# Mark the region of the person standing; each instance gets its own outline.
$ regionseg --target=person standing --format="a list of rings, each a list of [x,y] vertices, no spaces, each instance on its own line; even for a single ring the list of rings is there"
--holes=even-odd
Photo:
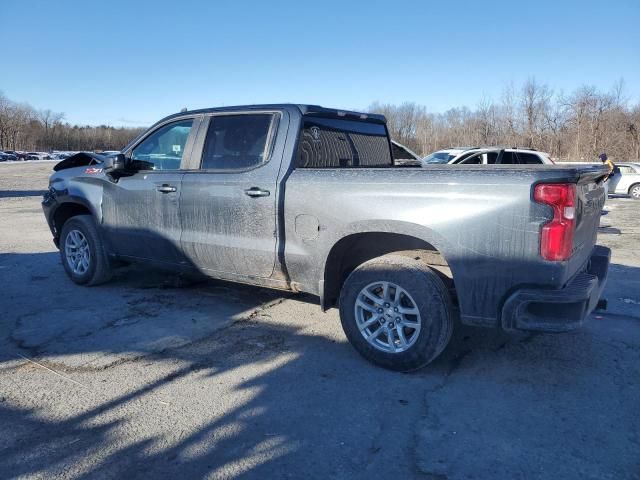
[[[599,158],[603,164],[607,166],[609,170],[609,175],[611,175],[612,174],[615,167],[614,163],[609,159],[608,158],[607,154],[603,152],[599,156]]]
[[[599,155],[600,161],[606,166],[608,167],[609,171],[608,175],[604,183],[605,193],[605,202],[608,197],[609,193],[609,179],[613,173],[615,166],[611,160],[609,160],[607,154],[604,152]]]

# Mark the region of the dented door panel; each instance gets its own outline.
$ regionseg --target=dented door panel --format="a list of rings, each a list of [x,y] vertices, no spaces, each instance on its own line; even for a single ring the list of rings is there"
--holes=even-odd
[[[149,172],[138,172],[132,176],[120,178],[118,182],[106,182],[104,186],[102,209],[104,230],[114,254],[169,263],[178,263],[184,259],[179,247],[181,231],[181,224],[179,212],[180,189],[183,175],[181,172]]]

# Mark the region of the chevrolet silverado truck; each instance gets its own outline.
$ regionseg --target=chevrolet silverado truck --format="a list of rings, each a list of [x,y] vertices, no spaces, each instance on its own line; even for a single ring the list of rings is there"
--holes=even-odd
[[[610,250],[595,243],[603,203],[606,168],[541,165],[430,165],[425,168],[394,168],[385,117],[315,106],[279,104],[184,111],[161,120],[111,158],[82,153],[56,164],[42,205],[68,277],[80,286],[104,283],[121,263],[151,263],[179,273],[197,272],[212,278],[316,295],[322,309],[338,306],[345,335],[360,354],[377,365],[406,372],[428,364],[443,351],[450,339],[456,318],[464,324],[494,328],[560,332],[578,327],[598,304],[610,261]]]

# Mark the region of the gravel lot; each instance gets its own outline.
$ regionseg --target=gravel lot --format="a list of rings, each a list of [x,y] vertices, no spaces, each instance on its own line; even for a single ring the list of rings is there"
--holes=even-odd
[[[335,310],[321,314],[315,299],[215,281],[194,285],[181,284],[168,275],[127,266],[110,284],[92,288],[77,287],[66,278],[39,205],[52,163],[0,165],[0,286],[0,478],[264,478],[577,479],[640,479],[640,350],[640,203],[625,198],[609,199],[599,236],[600,242],[613,248],[613,263],[605,295],[609,302],[608,312],[597,312],[581,331],[558,335],[506,334],[458,326],[449,349],[433,365],[413,374],[392,373],[369,365],[346,342]]]

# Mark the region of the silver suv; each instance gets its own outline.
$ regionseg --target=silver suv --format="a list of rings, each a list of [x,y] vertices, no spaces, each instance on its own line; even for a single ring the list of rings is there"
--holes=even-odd
[[[547,153],[541,152],[533,149],[521,148],[487,147],[473,147],[471,148],[456,148],[441,150],[433,153],[423,158],[421,162],[423,166],[434,164],[540,164],[554,164]]]
[[[609,194],[616,194],[629,195],[632,199],[640,200],[640,164],[636,163],[621,163],[616,165],[613,173],[609,178],[608,182]]]

